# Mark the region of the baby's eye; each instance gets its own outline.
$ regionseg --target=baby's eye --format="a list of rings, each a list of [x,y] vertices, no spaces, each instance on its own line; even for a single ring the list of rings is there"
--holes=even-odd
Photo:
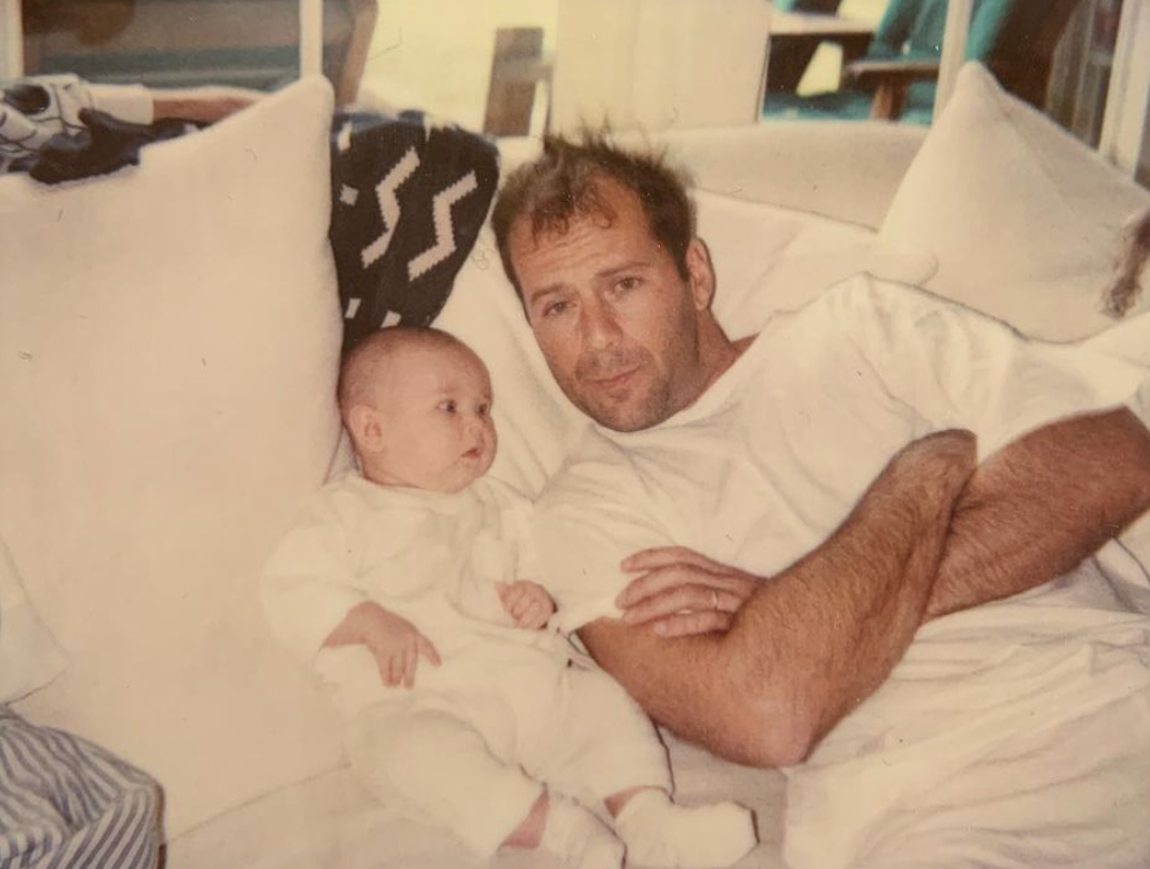
[[[490,404],[486,402],[482,402],[477,407],[477,412],[479,416],[484,418],[488,416],[490,412]]]
[[[457,404],[455,400],[445,400],[438,405],[437,409],[443,412],[451,414],[455,413],[457,410]]]

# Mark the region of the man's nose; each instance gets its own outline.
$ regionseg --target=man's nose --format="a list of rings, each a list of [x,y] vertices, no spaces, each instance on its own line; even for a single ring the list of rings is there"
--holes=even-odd
[[[598,297],[594,298],[584,305],[581,326],[584,346],[589,349],[598,349],[612,346],[617,343],[622,334],[614,310],[606,301]]]

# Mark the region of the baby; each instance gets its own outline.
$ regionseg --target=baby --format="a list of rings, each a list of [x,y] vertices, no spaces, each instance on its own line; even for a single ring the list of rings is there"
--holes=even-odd
[[[503,845],[550,850],[577,867],[618,869],[625,853],[643,866],[727,866],[756,844],[750,812],[731,803],[686,808],[672,803],[666,754],[649,720],[610,676],[571,662],[565,642],[544,628],[555,607],[544,587],[524,578],[532,568],[525,499],[485,476],[497,451],[490,381],[484,365],[469,347],[434,329],[388,328],[359,342],[344,363],[339,392],[341,414],[355,446],[360,469],[326,485],[302,523],[283,541],[267,566],[263,588],[265,610],[277,634],[320,671],[346,718],[346,743],[352,764],[380,800],[407,816],[451,829],[471,850],[488,859]]]

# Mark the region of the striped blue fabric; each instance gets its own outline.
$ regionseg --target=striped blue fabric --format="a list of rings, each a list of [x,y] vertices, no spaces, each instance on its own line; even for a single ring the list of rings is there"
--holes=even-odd
[[[0,869],[146,869],[158,866],[161,837],[161,791],[156,781],[97,746],[75,736],[29,723],[0,705]]]

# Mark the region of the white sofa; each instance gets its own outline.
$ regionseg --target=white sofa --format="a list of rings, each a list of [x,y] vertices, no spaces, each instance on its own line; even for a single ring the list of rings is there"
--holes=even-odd
[[[15,708],[31,720],[86,735],[154,774],[165,787],[170,867],[438,867],[472,865],[451,840],[393,819],[356,786],[344,767],[336,722],[315,685],[272,641],[259,612],[256,581],[264,555],[338,459],[339,424],[333,401],[341,318],[327,237],[329,89],[307,80],[203,133],[147,148],[141,168],[51,191],[20,177],[0,178],[0,531],[12,558],[7,585],[0,585],[4,631],[36,644]],[[932,131],[880,125],[798,124],[670,133],[659,140],[693,171],[700,191],[700,226],[717,268],[720,317],[734,333],[752,331],[776,308],[798,305],[827,285],[860,269],[915,283],[987,311],[1038,337],[1069,341],[1108,329],[1098,302],[1127,217],[1150,204],[1148,195],[972,69],[965,70],[952,106]],[[439,322],[463,335],[490,361],[502,451],[494,472],[536,491],[556,465],[577,418],[547,376],[484,231]],[[691,746],[672,745],[677,781],[684,798],[732,793],[758,808],[763,844],[746,866],[781,865],[783,778],[714,761]],[[534,153],[537,142],[516,139],[501,144],[505,167]],[[541,865],[528,855],[513,853],[500,862]]]

